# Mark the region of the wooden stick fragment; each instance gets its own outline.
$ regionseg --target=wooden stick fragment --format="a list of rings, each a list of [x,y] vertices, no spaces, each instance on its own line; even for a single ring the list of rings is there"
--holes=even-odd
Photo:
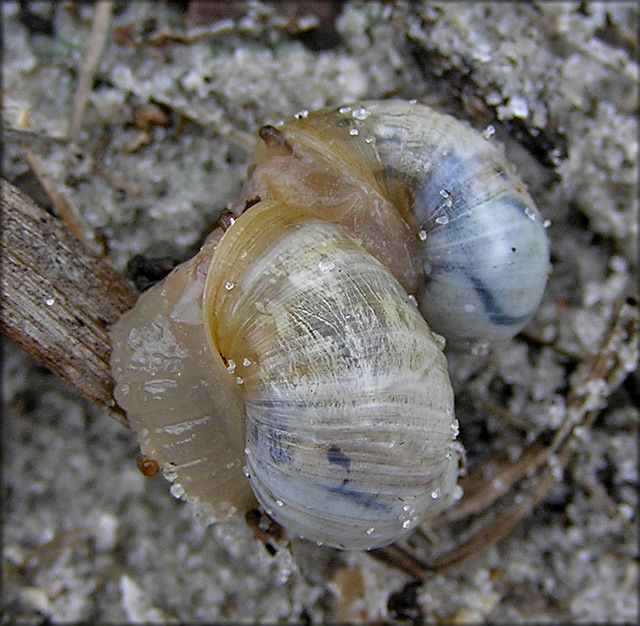
[[[66,223],[68,228],[71,233],[83,242],[86,247],[97,252],[97,247],[87,234],[82,224],[69,204],[68,200],[58,191],[53,183],[46,173],[39,159],[32,149],[24,144],[23,151],[26,160],[49,198],[59,217]]]
[[[4,180],[0,180],[2,218],[1,251],[2,256],[0,329],[18,346],[62,378],[76,390],[123,423],[127,424],[125,413],[117,404],[112,396],[113,384],[109,363],[111,347],[107,328],[135,303],[139,293],[132,283],[105,263],[101,258],[91,253],[79,239],[72,235],[64,224],[41,208],[17,188]]]

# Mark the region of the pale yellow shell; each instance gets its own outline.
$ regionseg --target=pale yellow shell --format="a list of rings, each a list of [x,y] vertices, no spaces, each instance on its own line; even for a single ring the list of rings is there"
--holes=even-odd
[[[270,515],[291,532],[319,542],[343,548],[371,548],[386,544],[407,532],[428,513],[438,512],[456,484],[458,461],[454,445],[453,395],[440,339],[433,334],[397,280],[341,228],[277,203],[265,200],[244,213],[226,233],[214,255],[204,293],[204,319],[213,352],[222,354],[229,373],[243,391],[246,416],[246,466],[256,497]]]

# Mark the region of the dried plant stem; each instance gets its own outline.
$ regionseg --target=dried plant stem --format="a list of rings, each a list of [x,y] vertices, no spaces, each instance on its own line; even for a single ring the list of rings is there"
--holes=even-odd
[[[83,226],[66,198],[58,191],[53,183],[46,173],[38,157],[30,147],[23,145],[23,152],[30,167],[45,191],[58,215],[66,224],[70,232],[83,242],[84,245],[93,250],[98,251],[95,243],[88,236]]]
[[[70,141],[75,139],[80,129],[89,93],[91,89],[100,58],[106,41],[114,2],[102,0],[97,2],[91,31],[83,58],[84,62],[75,94],[67,133],[67,137]]]
[[[62,378],[76,390],[126,425],[126,416],[112,396],[113,384],[109,364],[111,348],[107,328],[135,303],[139,292],[127,279],[107,265],[104,260],[94,254],[56,218],[46,212],[14,186],[2,179],[0,204],[3,218],[1,243],[2,263],[2,313],[0,317],[0,328],[14,343]]]

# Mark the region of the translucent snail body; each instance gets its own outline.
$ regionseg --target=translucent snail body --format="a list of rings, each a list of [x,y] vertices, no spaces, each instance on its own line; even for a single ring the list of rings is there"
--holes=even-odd
[[[145,294],[113,329],[115,395],[137,430],[143,454],[158,461],[173,482],[172,493],[199,503],[214,520],[245,512],[257,502],[292,534],[343,549],[370,549],[395,541],[455,499],[458,468],[457,427],[441,337],[462,346],[511,337],[528,321],[540,302],[548,270],[548,245],[539,213],[499,151],[464,124],[421,105],[401,102],[367,102],[308,115],[276,127],[265,127],[242,194],[233,210],[237,218],[224,234],[218,230],[198,254]]]

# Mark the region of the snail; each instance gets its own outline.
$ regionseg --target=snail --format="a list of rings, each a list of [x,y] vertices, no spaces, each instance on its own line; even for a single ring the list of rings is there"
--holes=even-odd
[[[145,293],[112,328],[114,395],[137,431],[143,456],[156,461],[172,482],[172,494],[194,502],[213,520],[227,519],[259,505],[291,534],[343,549],[371,549],[392,543],[460,497],[456,486],[460,456],[452,390],[443,349],[445,341],[463,347],[511,338],[529,321],[541,299],[549,269],[549,246],[539,210],[500,151],[464,123],[421,104],[399,101],[366,102],[299,115],[284,124],[264,127],[240,197],[197,255]]]

